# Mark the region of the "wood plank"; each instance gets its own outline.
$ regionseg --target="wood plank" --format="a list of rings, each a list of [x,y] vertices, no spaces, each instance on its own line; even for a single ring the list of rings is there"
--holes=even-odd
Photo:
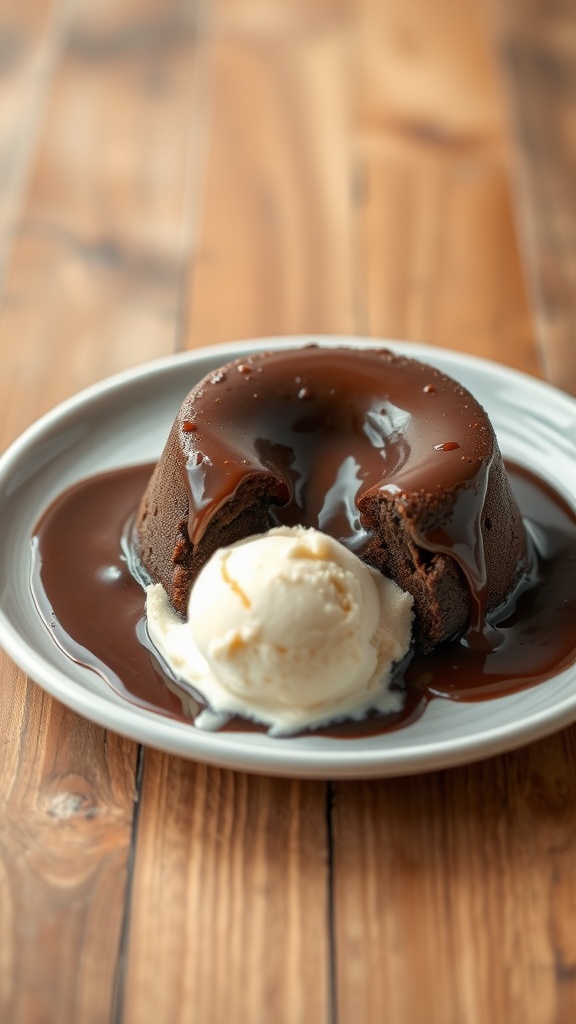
[[[531,0],[494,0],[489,7],[493,14],[492,26],[506,90],[514,145],[514,163],[518,221],[522,239],[533,312],[546,376],[563,389],[576,394],[576,234],[576,205],[574,183],[576,176],[575,120],[576,116],[576,82],[574,64],[576,40],[576,8],[570,3],[537,4]]]
[[[0,792],[0,1020],[36,1024],[48,1021],[100,1021],[109,1019],[119,937],[122,925],[133,812],[136,746],[75,716],[32,684],[28,684],[0,651],[0,777],[3,783]]]
[[[348,49],[348,17],[338,3],[281,4],[266,7],[256,2],[216,4],[215,23],[210,43],[212,126],[199,251],[191,272],[187,346],[276,334],[352,333],[355,290],[350,209],[352,170],[349,142]]]
[[[328,896],[325,785],[257,777],[197,765],[146,750],[133,893],[124,1015],[125,1024],[164,1020],[178,1024],[209,1023],[232,1020],[238,1024],[303,1024],[326,1020],[329,991],[326,932]]]
[[[555,885],[566,895],[574,884],[574,817],[572,811],[574,731],[513,754],[466,768],[409,779],[336,785],[332,815],[338,1021],[343,1024],[364,1020],[385,1020],[391,1024],[478,1024],[487,1020],[532,1023],[571,1019],[573,945]],[[413,0],[395,8],[365,1],[355,60],[360,70],[356,127],[362,186],[358,205],[360,254],[363,266],[359,329],[378,335],[403,336],[464,350],[539,374],[540,370],[522,276],[508,182],[508,151],[498,87],[476,5],[443,0],[433,5]],[[562,853],[551,860],[542,845],[557,830]]]
[[[574,767],[576,737],[573,729],[509,755],[424,777],[338,785],[335,798],[335,849],[338,925],[339,1021],[378,1020],[416,1024],[485,1024],[486,1020],[501,1024],[569,1024],[576,1008],[576,941],[574,928],[576,879],[576,796]]]
[[[445,0],[432,4],[411,0],[398,9],[363,0],[355,58],[358,80],[355,132],[359,169],[358,232],[361,264],[358,331],[378,336],[412,339],[485,356],[536,374],[540,373],[514,231],[508,180],[508,154],[497,84],[474,3]]]
[[[46,97],[49,93],[51,78],[59,59],[66,30],[69,5],[63,0],[25,0],[21,3],[5,5],[0,15],[0,290],[3,284],[14,232],[26,193],[31,164],[34,158]]]
[[[122,14],[122,5],[112,6],[113,22],[106,27],[102,8],[95,28],[79,16],[71,23],[70,34],[45,112],[38,154],[30,181],[29,196],[12,255],[12,265],[0,318],[4,376],[0,387],[11,436],[61,398],[110,373],[173,351],[182,330],[184,270],[194,228],[189,216],[187,181],[203,154],[190,146],[196,103],[195,29],[179,5],[151,4],[145,21],[131,2]]]
[[[46,98],[32,171],[22,194],[27,198],[13,243],[8,278],[0,313],[0,443],[4,444],[53,403],[104,375],[176,349],[181,328],[183,281],[191,235],[187,189],[191,165],[202,156],[190,147],[195,98],[195,30],[190,8],[151,1],[146,8],[133,1],[75,5]],[[45,695],[2,658],[0,776],[3,780],[0,841],[0,1019],[16,1024],[110,1020],[116,996],[116,975],[122,939],[132,834],[137,747],[82,720]]]
[[[227,1019],[254,1024],[273,1021],[306,1024],[328,1019],[330,1009],[326,785],[258,778],[191,765],[147,751],[137,843],[125,1003],[126,1021],[156,1020],[160,1011],[179,1024],[195,1020],[216,1024]],[[345,103],[347,20],[336,4],[321,3],[264,5],[250,2],[217,4],[210,39],[210,141],[197,257],[190,274],[187,347],[272,332],[350,330],[353,320],[352,236]],[[159,974],[168,981],[161,993],[153,981]]]

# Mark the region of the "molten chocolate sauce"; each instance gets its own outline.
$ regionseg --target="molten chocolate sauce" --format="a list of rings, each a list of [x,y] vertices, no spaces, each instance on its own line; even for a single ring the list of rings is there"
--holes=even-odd
[[[148,481],[152,467],[147,465],[112,471],[83,480],[59,496],[39,521],[33,541],[32,593],[41,614],[57,643],[71,659],[97,672],[127,700],[173,718],[193,720],[201,706],[177,681],[167,677],[147,643],[143,621],[144,593],[131,571],[126,529]],[[428,655],[409,655],[398,669],[397,684],[406,688],[405,709],[397,715],[371,716],[360,722],[347,722],[319,730],[324,736],[357,737],[395,729],[418,717],[427,702],[436,696],[459,701],[475,701],[499,696],[541,683],[576,662],[576,516],[559,495],[526,469],[508,465],[509,476],[534,552],[532,575],[491,621],[498,640],[489,651],[474,649],[463,640],[447,643]],[[250,730],[258,727],[237,718],[227,728]]]
[[[270,514],[273,524],[311,526],[330,534],[372,564],[370,517],[365,514],[371,498],[388,492],[404,510],[407,521],[421,523],[429,518],[422,508],[447,492],[455,495],[449,528],[426,533],[414,539],[427,550],[446,552],[458,561],[470,588],[473,609],[472,632],[482,633],[489,596],[483,556],[481,520],[495,445],[494,435],[478,402],[463,386],[427,364],[380,349],[325,348],[311,345],[295,350],[268,351],[237,360],[209,375],[186,399],[179,413],[179,447],[185,458],[189,510],[187,531],[194,546],[199,543],[213,518],[247,480],[261,476],[272,482]]]
[[[436,494],[455,489],[472,490],[480,473],[486,475],[493,449],[493,436],[477,401],[458,383],[424,363],[395,355],[387,350],[309,347],[265,352],[234,361],[208,377],[186,399],[179,414],[181,435],[179,441],[186,458],[190,500],[189,537],[196,545],[215,514],[246,479],[260,474],[277,479],[277,521],[284,525],[304,524],[314,526],[357,550],[356,535],[363,532],[358,510],[371,492],[389,491],[410,501],[411,492]]]

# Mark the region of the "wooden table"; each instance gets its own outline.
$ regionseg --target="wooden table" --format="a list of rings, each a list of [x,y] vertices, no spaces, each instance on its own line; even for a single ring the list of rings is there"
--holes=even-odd
[[[413,339],[488,357],[550,379],[576,394],[576,8],[567,0],[546,4],[530,0],[212,0],[19,0],[0,11],[0,443],[4,446],[54,403],[115,371],[185,348],[266,334],[345,333]],[[421,777],[365,782],[285,781],[210,768],[143,748],[78,717],[45,694],[1,655],[0,724],[0,1020],[5,1024],[221,1024],[358,1024],[560,1024],[576,1019],[576,731],[572,728],[506,756]]]

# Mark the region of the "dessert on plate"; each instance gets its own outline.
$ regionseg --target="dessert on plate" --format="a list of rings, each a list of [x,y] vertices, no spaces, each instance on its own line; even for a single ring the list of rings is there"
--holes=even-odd
[[[180,616],[186,616],[192,586],[202,567],[216,550],[279,526],[310,526],[333,537],[412,596],[414,609],[414,644],[424,652],[468,630],[472,638],[481,636],[487,614],[505,602],[526,570],[524,531],[492,426],[483,408],[461,384],[428,365],[384,349],[311,346],[273,350],[234,360],[203,378],[185,398],[138,510],[134,528],[134,549],[148,579],[163,586],[172,607]]]
[[[311,344],[289,350],[282,347],[230,361],[197,383],[183,403],[157,467],[131,464],[79,480],[54,500],[34,528],[30,586],[46,627],[67,656],[101,675],[122,699],[205,729],[253,730],[249,717],[277,736],[319,728],[323,737],[356,738],[384,733],[415,723],[433,698],[467,702],[503,696],[546,681],[574,664],[574,609],[575,521],[573,507],[528,468],[509,462],[505,470],[491,424],[478,402],[457,382],[428,365],[377,347],[330,347]],[[146,586],[146,625],[141,617]],[[531,425],[524,446],[531,451]]]

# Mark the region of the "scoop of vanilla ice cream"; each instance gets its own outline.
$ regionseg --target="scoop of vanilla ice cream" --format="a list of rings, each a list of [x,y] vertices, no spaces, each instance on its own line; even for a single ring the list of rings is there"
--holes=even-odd
[[[200,572],[190,595],[187,622],[183,623],[172,609],[161,586],[150,586],[147,597],[147,622],[150,639],[176,677],[191,684],[218,714],[240,714],[261,721],[277,732],[288,732],[347,716],[359,716],[372,707],[396,711],[401,705],[401,696],[387,688],[392,665],[406,654],[410,643],[413,599],[393,582],[361,562],[359,558],[334,539],[314,529],[280,527],[216,551]]]

